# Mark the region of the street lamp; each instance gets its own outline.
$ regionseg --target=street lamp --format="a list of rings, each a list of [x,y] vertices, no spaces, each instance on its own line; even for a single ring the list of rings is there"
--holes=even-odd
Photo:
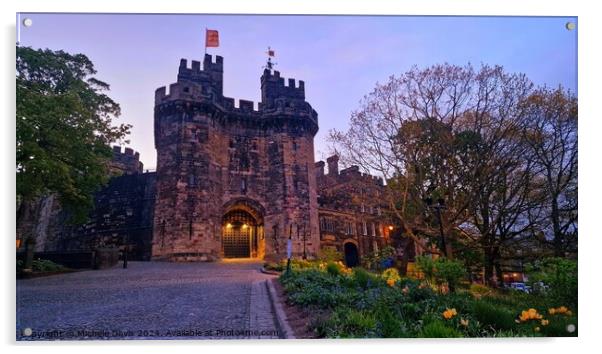
[[[306,227],[304,223],[303,228],[303,260],[305,260],[307,259],[306,246]]]
[[[425,201],[429,208],[433,209],[437,218],[439,226],[440,236],[440,248],[443,254],[443,255],[447,256],[447,251],[445,239],[442,222],[441,210],[446,209],[445,203],[442,198],[438,198],[436,206],[433,203],[433,199],[429,197],[425,199]]]
[[[290,274],[291,267],[292,247],[292,222],[289,226],[289,237],[287,243],[287,266],[286,271],[287,275]]]
[[[127,269],[128,264],[128,237],[127,233],[126,233],[123,238],[124,245],[123,252],[123,269]]]

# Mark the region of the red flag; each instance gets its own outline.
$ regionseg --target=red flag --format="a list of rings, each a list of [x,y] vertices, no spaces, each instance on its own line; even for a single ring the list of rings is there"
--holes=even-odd
[[[268,56],[273,57],[275,56],[275,51],[271,49],[269,49],[268,52]]]
[[[217,30],[212,30],[206,29],[206,47],[219,47],[219,35]]]

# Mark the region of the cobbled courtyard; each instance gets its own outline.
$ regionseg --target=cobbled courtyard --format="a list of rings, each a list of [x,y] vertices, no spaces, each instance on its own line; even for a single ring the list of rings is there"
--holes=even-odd
[[[215,263],[130,262],[127,269],[122,269],[121,265],[105,270],[93,270],[17,281],[17,340],[150,339],[208,339],[279,338],[265,282],[272,277],[259,271],[261,263],[251,261],[228,261]]]

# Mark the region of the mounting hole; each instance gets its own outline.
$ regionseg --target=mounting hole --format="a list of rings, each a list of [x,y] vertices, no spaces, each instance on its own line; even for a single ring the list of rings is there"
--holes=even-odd
[[[25,27],[30,27],[34,24],[33,23],[32,19],[28,18],[25,18],[22,22]]]
[[[31,336],[32,334],[32,329],[30,328],[27,328],[23,329],[23,335],[27,337]]]
[[[567,22],[565,26],[567,30],[574,30],[576,28],[576,24],[573,22]]]
[[[574,333],[576,329],[575,325],[573,324],[568,324],[566,328],[567,332],[572,333]]]

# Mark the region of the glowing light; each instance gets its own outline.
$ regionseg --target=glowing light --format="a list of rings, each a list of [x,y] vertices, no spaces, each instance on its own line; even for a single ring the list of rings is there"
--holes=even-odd
[[[393,231],[394,227],[391,225],[387,227],[389,228],[388,229],[391,231]]]
[[[231,227],[232,229],[232,224],[231,223],[227,223],[226,226],[226,228],[230,229]]]

